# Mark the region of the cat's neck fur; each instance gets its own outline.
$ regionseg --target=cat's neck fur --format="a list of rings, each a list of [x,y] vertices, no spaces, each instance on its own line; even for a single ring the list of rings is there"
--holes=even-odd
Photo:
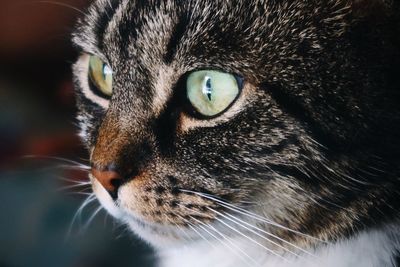
[[[248,243],[244,238],[235,240],[234,244],[241,249],[241,252],[236,251],[233,253],[231,248],[233,243],[229,243],[225,240],[220,241],[210,240],[211,243],[205,241],[184,247],[161,251],[160,256],[162,259],[162,267],[174,267],[187,266],[188,262],[192,267],[229,267],[256,266],[265,267],[269,266],[280,267],[317,267],[321,266],[328,267],[346,267],[354,266],[373,267],[377,266],[382,267],[395,267],[397,254],[400,249],[400,235],[396,230],[400,226],[391,224],[379,229],[374,229],[362,232],[356,236],[331,244],[322,245],[318,248],[310,252],[313,256],[302,254],[302,256],[296,258],[290,255],[283,255],[284,259],[271,254],[266,253],[264,248],[252,245],[248,248]]]

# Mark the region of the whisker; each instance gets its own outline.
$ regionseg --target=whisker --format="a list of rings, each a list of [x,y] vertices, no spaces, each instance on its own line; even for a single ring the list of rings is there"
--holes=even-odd
[[[180,191],[197,195],[214,201],[218,203],[222,206],[233,211],[252,218],[263,222],[268,224],[288,231],[308,238],[324,243],[328,243],[325,241],[317,238],[303,233],[286,227],[279,224],[261,216],[257,214],[248,211],[244,209],[228,203],[219,199],[208,194],[198,192],[189,190],[181,189],[180,190]]]
[[[220,231],[214,227],[210,225],[207,226],[210,228],[220,235],[225,239],[233,246],[237,249],[244,255],[254,263],[254,264],[259,265],[259,263],[257,262],[252,258],[245,252],[236,244],[229,238]]]
[[[211,208],[207,208],[210,210],[221,216],[226,219],[238,225],[251,232],[274,245],[297,257],[302,258],[302,257],[294,252],[293,252],[287,248],[286,248],[270,239],[260,234],[246,226],[239,222]]]
[[[167,221],[172,224],[182,232],[186,237],[187,238],[183,238],[187,241],[190,240],[190,241],[194,241],[192,237],[177,223],[175,222],[171,219],[167,217]]]
[[[26,155],[21,157],[23,159],[36,159],[41,160],[39,159],[46,160],[50,160],[59,161],[61,162],[73,164],[75,166],[79,166],[83,168],[90,169],[90,166],[73,160],[55,156],[51,156],[35,155]]]
[[[81,10],[76,7],[62,2],[50,1],[34,1],[30,3],[36,4],[34,3],[46,4],[50,4],[65,7],[75,11],[79,13],[84,16],[86,16],[86,14]]]
[[[218,221],[238,234],[249,240],[255,244],[266,250],[268,252],[282,259],[287,262],[291,262],[291,261],[282,256],[270,249],[265,246],[254,239],[250,237],[226,223],[222,220],[218,218],[214,218]]]
[[[64,170],[71,170],[88,171],[92,169],[88,166],[80,165],[58,165],[56,166],[52,166],[40,169],[40,171],[45,171],[61,169]]]
[[[67,186],[62,187],[56,190],[58,192],[63,191],[69,189],[80,187],[86,186],[86,187],[90,188],[90,183],[85,183],[83,184],[78,184]]]
[[[103,213],[105,214],[104,217],[103,222],[103,226],[105,229],[108,223],[108,220],[110,216],[108,212]]]
[[[93,196],[90,196],[90,200],[89,200],[80,207],[77,211],[77,215],[78,215],[77,217],[79,221],[79,226],[81,226],[82,217],[82,213],[85,207],[92,203],[92,202],[96,200],[96,197],[93,192]]]
[[[118,240],[125,236],[126,236],[127,233],[130,233],[130,230],[128,226],[123,224],[120,225],[116,228],[113,229],[113,232],[119,231],[120,232],[116,235],[114,240]]]
[[[215,231],[225,239],[230,241],[231,245],[234,244],[234,243],[213,227],[209,226],[211,225],[206,224],[195,218],[191,216],[190,216],[192,219],[199,223],[203,225],[203,228],[201,225],[200,227],[210,235],[213,237],[222,244],[227,247],[243,261],[246,265],[251,266],[255,266],[249,264],[242,255],[239,254],[238,251],[240,252],[254,263],[257,265],[259,264],[253,260],[249,255],[244,252],[236,245],[235,244],[235,248],[233,248],[219,238],[217,237],[206,229],[204,228],[206,227],[210,228],[210,229]]]
[[[84,181],[74,180],[59,176],[56,176],[56,178],[62,181],[63,181],[76,184],[81,184],[85,183],[90,184],[92,183],[89,181]]]
[[[67,234],[66,235],[65,240],[68,240],[71,234],[73,226],[76,220],[81,214],[82,211],[85,207],[96,199],[96,197],[93,192],[86,198],[77,210],[74,215],[68,228]]]
[[[278,236],[268,232],[256,226],[242,220],[228,213],[224,212],[224,214],[232,218],[233,219],[238,221],[252,228],[270,236],[278,240],[295,248],[311,256],[316,257],[315,255],[301,248],[294,244],[293,244],[286,240]]]
[[[258,215],[245,210],[237,207],[234,208],[225,204],[221,204],[220,202],[220,205],[237,213],[248,216],[248,217],[264,222],[268,224],[285,230],[311,239],[321,242],[326,243],[326,241],[324,241],[309,235],[303,233],[286,227],[267,219]]]
[[[204,240],[208,243],[215,249],[216,249],[216,248],[215,244],[214,244],[200,233],[192,223],[188,220],[182,216],[178,214],[176,215],[181,218],[188,226]]]
[[[94,219],[96,216],[103,208],[102,206],[99,206],[93,213],[89,218],[85,224],[82,229],[85,231],[87,230],[90,224]]]
[[[221,220],[217,218],[216,219],[216,220],[233,230],[237,233],[243,236],[251,241],[267,250],[269,252],[287,261],[290,261],[288,260],[282,256],[276,253],[250,237],[247,236],[243,233],[238,230],[227,224]],[[191,211],[199,213],[199,212],[188,208],[182,205],[179,205],[187,209],[188,209]],[[208,207],[207,208],[214,212],[218,213],[220,213]],[[191,216],[190,217],[198,222],[200,222],[200,221]],[[296,253],[295,255],[297,255]]]
[[[69,195],[84,195],[88,196],[93,194],[94,193],[82,192],[67,192],[64,194]]]
[[[176,223],[171,220],[168,221],[172,222],[186,237],[185,239],[187,240],[194,241],[192,237],[182,228],[184,227],[182,227]]]

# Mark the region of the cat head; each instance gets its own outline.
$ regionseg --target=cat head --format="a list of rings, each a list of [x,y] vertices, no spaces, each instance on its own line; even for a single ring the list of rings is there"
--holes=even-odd
[[[396,202],[397,180],[392,178],[396,173],[399,143],[395,137],[399,130],[398,89],[393,69],[398,62],[398,44],[392,37],[397,28],[387,26],[394,24],[392,2],[376,1],[373,8],[361,5],[363,1],[188,1],[112,1],[98,0],[87,10],[87,16],[79,21],[73,40],[82,53],[74,68],[81,134],[89,151],[92,166],[91,179],[94,191],[103,205],[111,214],[129,224],[136,233],[155,245],[164,246],[185,240],[179,229],[184,229],[193,239],[200,238],[194,231],[205,225],[212,225],[229,234],[233,234],[225,224],[235,226],[234,221],[257,222],[260,227],[292,242],[312,244],[315,240],[305,235],[331,240],[361,229],[376,217],[389,218],[393,216],[388,205]]]

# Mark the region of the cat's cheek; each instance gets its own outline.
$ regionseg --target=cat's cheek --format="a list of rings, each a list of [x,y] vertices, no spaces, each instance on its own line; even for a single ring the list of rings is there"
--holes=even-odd
[[[92,177],[90,177],[92,184],[93,191],[96,195],[96,196],[100,203],[110,214],[116,218],[122,218],[123,214],[114,203],[110,195],[98,181]]]

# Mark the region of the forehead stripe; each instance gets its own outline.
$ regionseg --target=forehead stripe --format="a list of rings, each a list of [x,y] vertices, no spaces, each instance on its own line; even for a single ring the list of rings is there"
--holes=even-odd
[[[98,7],[99,11],[99,15],[96,21],[95,35],[96,37],[97,42],[97,46],[101,52],[102,49],[103,51],[104,38],[106,30],[113,19],[122,1],[118,0],[105,0],[101,2],[104,4],[100,7]]]
[[[189,20],[188,16],[185,14],[181,14],[183,15],[179,15],[179,20],[177,24],[175,25],[171,36],[167,46],[166,48],[166,52],[164,56],[164,61],[166,64],[170,64],[173,60],[175,56],[178,49],[178,46],[180,42],[185,34]]]

